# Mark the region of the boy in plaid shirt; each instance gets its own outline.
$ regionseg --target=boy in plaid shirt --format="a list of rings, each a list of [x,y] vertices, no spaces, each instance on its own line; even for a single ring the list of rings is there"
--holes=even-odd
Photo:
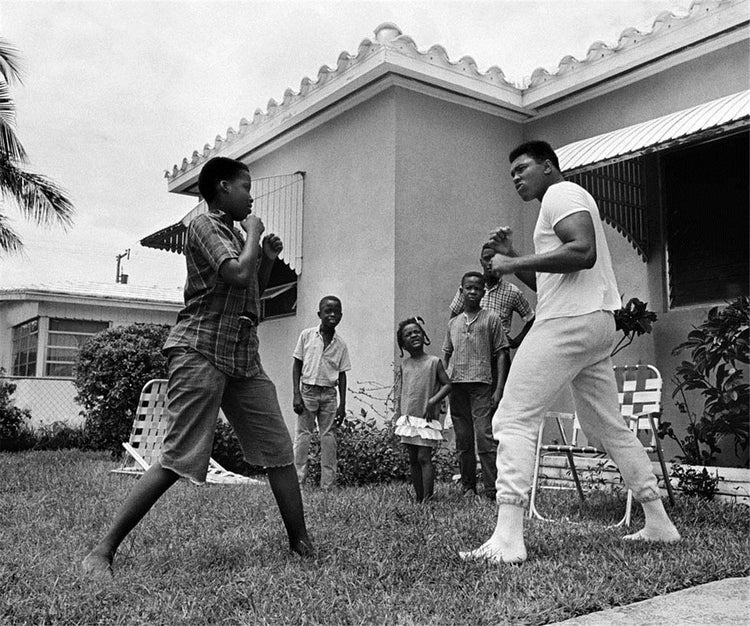
[[[163,442],[161,460],[153,464],[133,487],[104,538],[88,554],[82,564],[84,571],[97,576],[111,576],[113,556],[121,542],[158,500],[181,476],[199,484],[205,482],[219,408],[223,409],[240,442],[248,464],[266,466],[268,478],[288,534],[291,551],[306,557],[314,552],[306,528],[300,491],[293,462],[292,443],[281,413],[274,386],[261,367],[257,332],[259,298],[268,281],[272,267],[284,244],[274,233],[261,238],[265,225],[252,213],[251,178],[246,164],[219,156],[208,161],[199,174],[199,189],[210,210],[194,218],[188,227],[185,251],[187,270],[185,304],[164,346],[169,362],[169,381],[167,393],[168,430]],[[246,234],[245,238],[233,227],[238,220]]]

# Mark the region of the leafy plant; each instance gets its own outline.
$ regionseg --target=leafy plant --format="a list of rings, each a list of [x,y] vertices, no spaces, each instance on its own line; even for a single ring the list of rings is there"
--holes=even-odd
[[[647,309],[648,304],[641,301],[637,298],[631,298],[622,308],[614,312],[616,330],[623,332],[623,336],[615,346],[611,354],[613,356],[631,344],[636,336],[640,336],[647,333],[652,333],[653,325],[657,320],[657,314]]]
[[[711,476],[704,466],[700,472],[693,468],[686,468],[680,465],[673,465],[670,472],[671,476],[678,479],[678,487],[682,492],[686,496],[703,498],[709,501],[713,499],[718,490],[718,482],[723,479],[718,476]]]
[[[161,350],[169,330],[167,326],[151,324],[133,324],[128,326],[111,328],[101,332],[89,339],[80,350],[76,365],[76,378],[74,382],[77,392],[76,401],[84,408],[86,434],[93,449],[109,450],[115,455],[120,455],[122,442],[128,439],[142,386],[151,378],[165,378],[167,374],[167,361]]]
[[[30,411],[16,406],[12,396],[16,389],[16,385],[3,377],[5,373],[4,369],[0,368],[0,450],[14,450],[23,449],[22,440],[27,428],[27,422],[31,416]]]
[[[678,354],[684,350],[690,350],[692,361],[683,361],[677,368],[674,380],[676,386],[672,397],[679,397],[676,403],[680,411],[687,415],[689,423],[685,437],[677,437],[670,422],[663,422],[660,428],[659,437],[669,437],[677,442],[682,452],[677,458],[692,464],[714,465],[721,450],[719,443],[727,436],[733,437],[735,453],[747,449],[749,436],[748,414],[749,406],[749,388],[739,364],[748,364],[748,337],[750,326],[747,296],[740,296],[723,308],[713,306],[702,324],[689,332],[687,340],[673,349],[673,354]],[[696,412],[690,407],[686,391],[698,391],[705,401],[701,412]]]

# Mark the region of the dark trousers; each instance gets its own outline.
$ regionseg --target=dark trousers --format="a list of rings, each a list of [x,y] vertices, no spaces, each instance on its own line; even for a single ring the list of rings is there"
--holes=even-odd
[[[456,449],[463,490],[476,490],[476,455],[477,451],[480,461],[485,495],[492,497],[496,491],[495,484],[497,476],[496,462],[496,452],[497,444],[492,435],[492,388],[490,384],[480,383],[453,383],[450,395],[451,417],[455,433]]]

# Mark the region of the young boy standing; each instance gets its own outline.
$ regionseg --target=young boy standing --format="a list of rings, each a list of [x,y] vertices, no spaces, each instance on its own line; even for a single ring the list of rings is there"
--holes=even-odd
[[[464,311],[451,319],[443,346],[445,369],[452,361],[450,403],[463,495],[476,494],[476,470],[475,439],[481,466],[485,497],[494,501],[496,491],[495,484],[497,473],[495,461],[497,444],[492,435],[492,416],[501,399],[507,373],[507,357],[508,343],[499,314],[481,308],[480,303],[485,293],[485,278],[480,272],[468,272],[462,277],[461,290],[464,297]],[[497,376],[493,382],[492,369],[493,360],[497,366]]]
[[[272,267],[284,244],[272,233],[260,240],[265,227],[259,217],[252,215],[251,178],[246,164],[219,156],[206,162],[199,175],[198,187],[210,210],[194,218],[188,226],[185,250],[187,269],[185,304],[163,348],[168,356],[169,378],[167,397],[168,429],[163,442],[161,458],[134,485],[104,538],[87,555],[82,564],[84,570],[95,575],[111,575],[113,557],[121,542],[157,501],[181,476],[199,484],[205,482],[218,412],[221,407],[241,444],[247,463],[266,467],[269,481],[287,531],[291,550],[305,557],[313,552],[306,528],[301,497],[293,462],[292,443],[279,407],[275,387],[262,368],[258,352],[257,327],[260,296],[268,281]],[[238,220],[246,235],[245,239],[233,226]]]
[[[331,490],[335,485],[337,467],[336,420],[344,419],[346,412],[346,394],[347,382],[346,373],[351,367],[347,345],[335,330],[342,317],[342,304],[337,296],[327,296],[320,300],[318,314],[321,325],[302,330],[293,354],[293,410],[298,414],[294,447],[294,459],[299,482],[303,483],[306,478],[311,435],[317,421],[320,437],[321,459],[321,478],[320,485],[323,490]],[[337,405],[337,386],[339,400]]]

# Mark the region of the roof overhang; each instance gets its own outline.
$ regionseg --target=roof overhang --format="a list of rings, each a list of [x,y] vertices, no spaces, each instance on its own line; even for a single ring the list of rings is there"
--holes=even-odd
[[[197,195],[198,165],[211,156],[219,155],[242,160],[249,164],[272,151],[328,122],[335,117],[393,87],[400,87],[518,122],[526,121],[532,114],[521,105],[521,89],[508,85],[500,76],[493,85],[476,72],[467,72],[435,64],[429,65],[408,55],[403,49],[383,48],[361,61],[349,71],[334,75],[323,85],[308,93],[304,99],[283,106],[283,114],[279,111],[280,105],[270,104],[266,115],[255,113],[258,120],[257,127],[248,132],[242,132],[255,124],[242,126],[239,133],[228,132],[226,140],[218,141],[213,149],[205,148],[203,154],[194,153],[191,162],[184,161],[180,169],[175,168],[168,182],[168,189],[172,192]]]
[[[651,32],[646,35],[633,28],[624,31],[616,47],[610,48],[599,41],[589,49],[586,59],[579,61],[571,57],[565,57],[553,75],[543,70],[536,70],[531,79],[529,87],[524,91],[522,103],[525,108],[536,110],[536,118],[551,114],[657,74],[669,68],[750,38],[750,14],[746,2],[705,3],[705,9],[691,19],[679,18],[666,12],[657,18]]]
[[[561,170],[567,174],[574,174],[584,170],[635,157],[646,153],[669,148],[685,143],[706,139],[750,126],[750,90],[746,90],[683,110],[637,124],[568,144],[556,150],[560,163]]]
[[[266,112],[257,109],[251,121],[241,120],[239,130],[228,129],[225,137],[217,137],[213,146],[206,145],[166,173],[169,191],[197,195],[197,178],[200,167],[207,159],[219,155],[242,160],[248,164],[365,101],[393,87],[409,89],[521,123],[549,115],[654,75],[676,65],[750,38],[750,16],[746,0],[696,0],[686,16],[678,17],[666,11],[657,17],[650,32],[643,33],[634,28],[625,30],[614,48],[599,42],[591,46],[583,61],[566,56],[553,74],[541,69],[534,71],[525,89],[509,83],[497,66],[480,73],[471,56],[452,63],[443,47],[436,45],[423,52],[393,24],[383,24],[375,30],[375,41],[363,40],[356,55],[341,53],[335,68],[321,67],[316,80],[304,78],[297,93],[287,88],[282,102],[269,101]]]

